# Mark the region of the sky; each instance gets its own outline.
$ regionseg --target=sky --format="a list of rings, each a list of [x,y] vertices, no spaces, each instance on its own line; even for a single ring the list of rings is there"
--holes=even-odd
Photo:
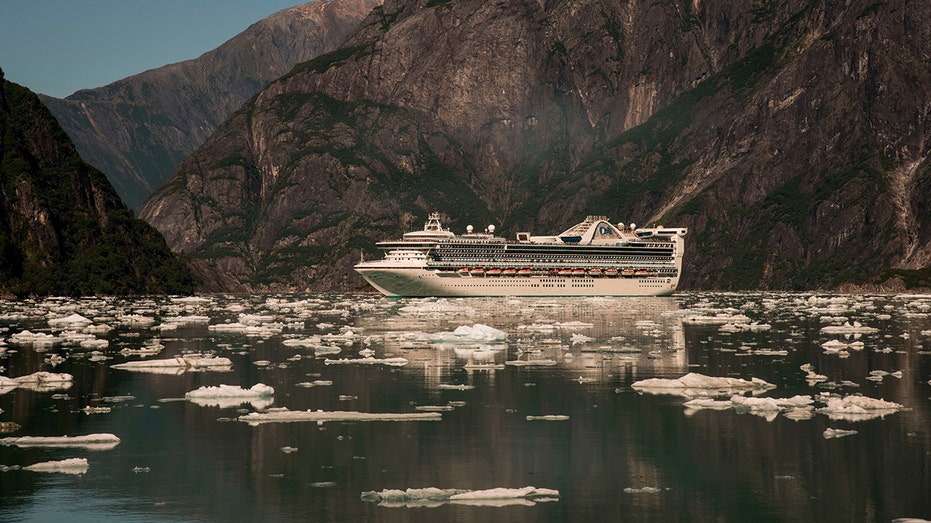
[[[63,98],[81,89],[99,87],[128,76],[165,65],[194,58],[219,46],[254,23],[280,10],[309,1],[303,0],[1,0],[0,5],[0,65],[7,80],[24,86],[35,92]]]

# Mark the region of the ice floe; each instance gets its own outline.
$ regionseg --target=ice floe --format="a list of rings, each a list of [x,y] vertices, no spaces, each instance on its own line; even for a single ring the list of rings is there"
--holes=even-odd
[[[480,342],[484,343],[503,342],[507,340],[507,334],[504,332],[489,326],[482,324],[475,324],[471,326],[465,325],[457,327],[453,332],[442,332],[432,335],[430,341],[442,343],[458,343],[456,342],[471,343]]]
[[[233,385],[205,386],[186,393],[184,397],[193,403],[202,406],[212,406],[222,408],[233,408],[245,403],[251,403],[255,409],[266,409],[273,403],[274,388],[262,383],[258,383],[247,389]]]
[[[844,437],[857,434],[859,432],[856,430],[838,429],[830,428],[826,428],[823,433],[823,437],[826,439],[832,439]]]
[[[666,394],[690,397],[703,396],[724,395],[739,391],[756,391],[760,392],[772,389],[777,386],[755,377],[750,380],[740,378],[722,377],[712,377],[696,373],[689,373],[681,377],[673,379],[657,378],[652,378],[635,382],[631,386],[635,391],[656,394]]]
[[[156,372],[167,369],[173,372],[179,370],[227,370],[232,367],[232,362],[229,358],[204,355],[198,355],[192,354],[166,359],[146,360],[127,362],[110,366],[116,369],[149,372]]]
[[[833,325],[822,327],[821,332],[828,334],[862,334],[879,332],[877,328],[870,327],[862,325],[857,321],[850,323],[849,321],[841,325]]]
[[[326,411],[318,410],[292,411],[285,408],[272,409],[262,412],[254,412],[240,416],[238,420],[254,426],[265,423],[298,422],[315,422],[320,423],[331,422],[354,421],[360,422],[367,421],[439,421],[443,418],[439,412],[389,413],[373,413],[350,411]]]
[[[565,421],[570,419],[569,415],[536,415],[538,416],[531,415],[526,416],[526,420],[531,421]]]
[[[117,446],[120,442],[120,438],[112,434],[106,433],[100,433],[80,436],[28,436],[0,438],[0,444],[7,446],[28,447],[50,447],[69,448],[78,447],[90,450],[108,450]]]
[[[840,396],[826,396],[822,398],[826,406],[816,409],[816,412],[827,415],[831,420],[864,421],[877,418],[881,418],[905,409],[903,405],[897,403],[859,395]]]
[[[367,502],[377,502],[380,506],[393,507],[435,507],[449,503],[474,505],[478,506],[501,507],[513,505],[532,505],[537,502],[550,501],[558,501],[560,491],[529,486],[521,488],[496,488],[480,490],[450,489],[443,489],[434,487],[420,488],[409,488],[405,490],[387,489],[380,491],[366,491],[361,494],[361,500]]]
[[[34,472],[53,473],[61,473],[79,475],[87,473],[89,466],[86,458],[72,458],[62,460],[42,462],[27,466],[21,469]]]
[[[326,365],[347,364],[377,365],[400,366],[408,365],[408,360],[402,357],[380,358],[369,357],[367,358],[335,359],[325,359],[324,362]]]

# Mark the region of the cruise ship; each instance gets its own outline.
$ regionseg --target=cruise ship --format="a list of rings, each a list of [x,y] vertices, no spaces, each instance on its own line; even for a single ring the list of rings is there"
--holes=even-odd
[[[423,230],[405,233],[400,240],[379,242],[377,246],[386,253],[382,259],[362,261],[353,268],[374,288],[390,297],[541,296],[667,296],[675,291],[680,278],[686,228],[636,228],[635,224],[613,224],[604,216],[588,216],[585,220],[554,236],[534,236],[527,232],[518,232],[514,241],[495,235],[495,226],[489,226],[482,232],[475,232],[470,224],[464,234],[457,235],[442,225],[439,213],[430,213]]]

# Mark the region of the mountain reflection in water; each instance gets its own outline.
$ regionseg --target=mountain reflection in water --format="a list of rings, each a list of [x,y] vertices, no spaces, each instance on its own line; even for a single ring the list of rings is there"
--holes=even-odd
[[[748,293],[699,293],[662,298],[389,299],[373,296],[211,296],[168,298],[0,301],[0,377],[0,392],[0,520],[152,521],[547,520],[736,520],[841,521],[931,517],[929,411],[931,368],[931,295],[867,296]],[[104,450],[52,445],[16,446],[15,438],[78,436],[113,434],[119,443]],[[187,392],[218,385],[242,398],[184,399]],[[668,383],[692,373],[682,390],[655,392],[639,383]],[[247,390],[261,382],[275,393],[251,398]],[[87,468],[54,471],[84,457]],[[209,366],[215,358],[228,358],[230,367]],[[126,369],[112,367],[126,362],[149,362]],[[768,386],[741,387],[755,378]]]

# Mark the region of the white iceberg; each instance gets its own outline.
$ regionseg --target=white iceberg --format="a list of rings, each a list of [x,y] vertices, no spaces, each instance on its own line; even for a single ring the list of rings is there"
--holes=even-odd
[[[879,399],[858,395],[851,395],[843,397],[826,397],[824,407],[816,409],[816,412],[827,415],[831,420],[862,421],[878,418],[904,410],[904,405]]]
[[[91,320],[79,314],[76,313],[69,316],[61,318],[53,318],[48,320],[49,326],[53,328],[60,328],[84,326],[94,323]]]
[[[471,326],[464,325],[457,327],[453,332],[442,332],[433,335],[431,341],[448,343],[453,342],[482,342],[486,343],[493,342],[503,342],[507,340],[507,334],[504,332],[484,324],[475,324]]]
[[[842,429],[826,428],[823,433],[823,437],[826,439],[834,439],[848,436],[857,434],[859,432],[856,430],[848,430]]]
[[[750,381],[741,378],[719,377],[711,377],[696,373],[689,373],[677,379],[654,378],[637,381],[630,386],[635,390],[654,394],[669,394],[690,397],[723,395],[741,391],[756,391],[760,392],[776,388],[776,386],[754,376]]]
[[[197,405],[207,407],[234,408],[249,402],[256,410],[263,410],[271,406],[274,402],[273,396],[274,388],[258,382],[254,387],[247,389],[231,385],[205,386],[185,394],[185,398]]]
[[[136,371],[158,372],[159,369],[166,370],[170,372],[192,370],[227,370],[232,367],[232,362],[229,358],[212,356],[196,355],[193,354],[166,359],[135,361],[112,365],[111,368]]]
[[[439,421],[443,418],[440,413],[434,412],[399,413],[371,413],[351,411],[325,411],[319,410],[291,411],[286,408],[270,409],[264,412],[253,412],[239,417],[238,419],[253,426],[265,423],[294,422],[314,422],[318,423],[348,421]]]
[[[821,332],[828,334],[856,334],[875,333],[879,329],[862,325],[855,320],[852,324],[848,321],[841,325],[826,326],[821,328]]]
[[[324,362],[327,365],[342,364],[353,364],[376,365],[401,366],[407,365],[408,361],[407,359],[401,357],[385,358],[370,358],[344,359],[325,359]]]
[[[120,438],[112,434],[106,433],[99,433],[80,436],[28,436],[4,438],[0,439],[0,444],[7,446],[28,447],[55,447],[66,448],[79,447],[91,450],[108,450],[113,448],[120,443]]]
[[[513,505],[530,505],[540,501],[554,501],[559,499],[559,491],[552,489],[539,489],[532,486],[520,488],[496,488],[481,490],[449,489],[442,489],[434,487],[420,488],[409,488],[405,490],[387,489],[378,492],[372,491],[362,492],[361,497],[362,501],[379,503],[380,506],[393,507],[436,507],[447,503],[451,503],[498,507]]]
[[[565,421],[570,419],[569,415],[536,415],[538,416],[531,415],[526,416],[526,420],[531,421]]]
[[[9,343],[20,345],[33,345],[39,347],[45,347],[53,345],[62,341],[60,338],[53,335],[39,332],[40,333],[34,333],[28,330],[24,330],[14,334],[9,339]]]
[[[86,458],[71,458],[63,460],[43,462],[23,467],[23,470],[35,472],[59,473],[74,474],[78,475],[87,473],[89,466]]]

